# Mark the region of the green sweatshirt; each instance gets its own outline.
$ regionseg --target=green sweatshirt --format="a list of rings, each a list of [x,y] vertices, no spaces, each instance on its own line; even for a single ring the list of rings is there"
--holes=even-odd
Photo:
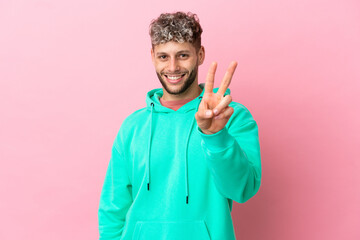
[[[211,135],[203,134],[196,124],[195,114],[204,92],[204,84],[199,84],[203,90],[200,96],[184,105],[176,111],[162,106],[159,100],[163,93],[163,89],[155,89],[147,93],[146,107],[136,111],[124,120],[114,141],[111,156],[102,189],[98,213],[100,240],[201,240],[229,240],[236,239],[231,216],[232,202],[244,203],[256,194],[260,186],[262,172],[259,140],[257,124],[248,110],[241,104],[231,101],[230,106],[234,108],[234,112],[227,124],[221,131]],[[231,93],[228,88],[226,95]]]

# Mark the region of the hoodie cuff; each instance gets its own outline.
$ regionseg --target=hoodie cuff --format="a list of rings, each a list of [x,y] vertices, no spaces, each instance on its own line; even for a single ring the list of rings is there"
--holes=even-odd
[[[224,150],[233,145],[234,141],[235,141],[233,137],[228,133],[228,130],[225,126],[223,129],[216,133],[208,135],[209,134],[204,134],[199,127],[197,127],[198,131],[202,138],[203,142],[207,148],[211,151],[217,152],[220,151]]]

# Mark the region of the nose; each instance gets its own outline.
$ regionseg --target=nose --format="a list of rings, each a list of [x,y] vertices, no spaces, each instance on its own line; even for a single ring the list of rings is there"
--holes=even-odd
[[[178,64],[178,62],[176,58],[171,58],[169,62],[169,66],[168,68],[169,72],[175,72],[180,70],[180,68]]]

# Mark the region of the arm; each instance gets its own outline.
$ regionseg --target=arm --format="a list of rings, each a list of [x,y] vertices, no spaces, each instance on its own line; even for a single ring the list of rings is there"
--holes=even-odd
[[[120,146],[116,138],[114,142],[111,155],[101,193],[98,214],[100,240],[120,239],[122,234],[125,221],[126,214],[132,202],[131,185],[127,172],[126,160],[123,156]]]
[[[230,83],[235,70],[237,66],[237,62],[232,62],[228,68],[217,92],[213,93],[214,78],[217,66],[215,61],[210,67],[206,80],[205,91],[197,112],[195,116],[198,126],[198,130],[202,137],[202,146],[207,160],[207,164],[212,175],[216,186],[220,193],[225,197],[241,203],[245,202],[256,194],[260,186],[261,176],[261,171],[260,150],[257,125],[250,113],[243,105],[236,103],[232,103],[232,98],[226,92]]]
[[[218,132],[209,135],[202,133],[200,127],[198,130],[202,138],[202,146],[207,162],[208,167],[213,177],[214,183],[221,194],[225,197],[240,203],[244,203],[256,194],[260,186],[261,180],[261,162],[260,149],[257,124],[252,117],[250,113],[247,109],[234,107],[235,111],[227,126]]]

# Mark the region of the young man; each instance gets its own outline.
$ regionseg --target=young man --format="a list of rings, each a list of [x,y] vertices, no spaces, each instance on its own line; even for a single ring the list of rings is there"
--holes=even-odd
[[[146,97],[146,107],[136,111],[125,119],[115,139],[110,160],[101,194],[98,214],[100,239],[105,240],[115,239],[178,240],[204,239],[225,240],[236,239],[231,217],[232,201],[244,203],[257,193],[261,182],[261,159],[257,124],[248,110],[243,105],[231,101],[229,85],[237,64],[235,61],[231,63],[218,89],[213,89],[216,63],[212,63],[204,85],[198,83],[198,66],[204,62],[205,51],[201,43],[201,28],[195,14],[178,12],[170,14],[161,14],[159,18],[153,20],[150,26],[150,34],[152,43],[151,56],[158,77],[163,88],[149,91]]]

